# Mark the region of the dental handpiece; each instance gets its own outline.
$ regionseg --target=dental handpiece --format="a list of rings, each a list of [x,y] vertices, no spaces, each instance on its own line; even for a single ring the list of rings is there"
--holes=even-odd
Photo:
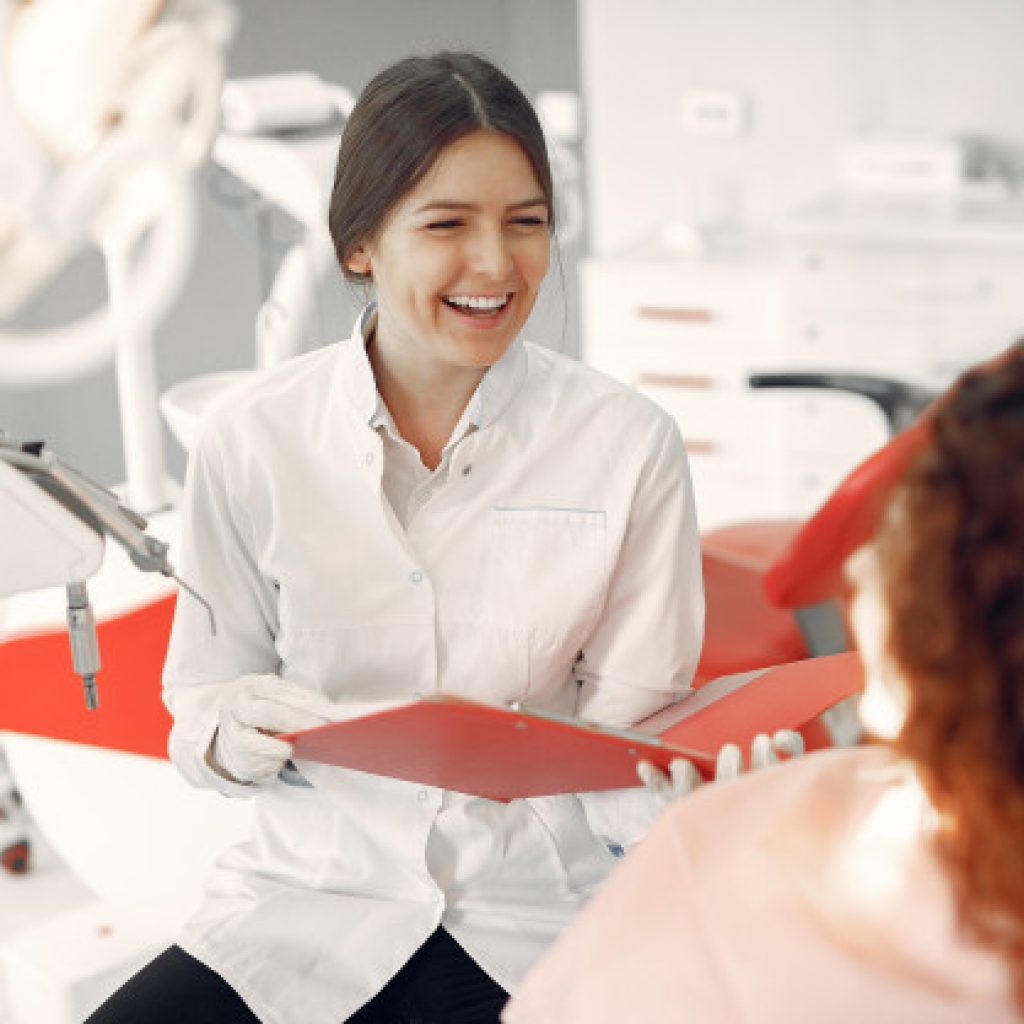
[[[82,679],[86,707],[92,711],[99,705],[95,678],[100,668],[100,661],[95,619],[85,584],[77,581],[66,586],[68,602],[67,620],[74,670]]]

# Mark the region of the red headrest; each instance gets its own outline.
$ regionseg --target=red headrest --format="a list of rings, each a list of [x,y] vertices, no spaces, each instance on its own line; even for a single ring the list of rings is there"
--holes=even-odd
[[[895,487],[904,476],[917,453],[928,443],[932,433],[932,417],[927,410],[917,421],[857,466],[841,483],[823,505],[801,528],[765,574],[763,584],[769,600],[780,607],[795,607],[817,603],[836,595],[842,588],[842,567],[849,555],[874,535],[885,507]]]

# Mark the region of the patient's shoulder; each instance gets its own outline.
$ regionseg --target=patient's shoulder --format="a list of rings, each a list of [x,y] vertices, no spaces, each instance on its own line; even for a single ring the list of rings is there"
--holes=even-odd
[[[874,744],[860,747],[822,750],[745,775],[733,781],[706,785],[674,806],[670,812],[671,828],[684,838],[690,859],[718,858],[722,850],[750,844],[757,837],[772,837],[784,832],[805,832],[810,821],[818,838],[844,831],[850,818],[865,812],[902,769],[888,749]]]

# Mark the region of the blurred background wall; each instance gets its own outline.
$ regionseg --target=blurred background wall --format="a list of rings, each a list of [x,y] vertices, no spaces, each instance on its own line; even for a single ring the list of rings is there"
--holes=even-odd
[[[697,223],[731,218],[751,225],[763,224],[835,186],[838,144],[851,135],[899,133],[935,139],[967,133],[1017,145],[1009,155],[1020,175],[1024,125],[1021,109],[1020,51],[1024,35],[1024,5],[1016,0],[677,0],[582,0],[580,7],[582,74],[588,114],[586,144],[592,250],[603,254],[639,237],[668,218]],[[738,135],[715,137],[688,132],[683,116],[687,97],[705,90],[732,93],[744,105],[744,126]]]
[[[583,236],[563,251],[531,328],[531,337],[574,355],[582,351],[577,267],[585,255],[603,256],[674,221],[689,225],[730,221],[754,232],[835,187],[838,147],[850,135],[901,132],[932,137],[966,135],[997,142],[988,170],[1006,175],[1013,191],[1024,173],[1024,117],[1020,116],[1019,48],[1024,35],[1024,4],[1016,0],[605,0],[265,0],[243,0],[239,33],[230,54],[229,75],[242,76],[307,69],[357,91],[377,69],[399,56],[451,46],[479,50],[504,66],[532,98],[543,90],[568,90],[582,94],[587,220]],[[202,227],[197,256],[187,286],[158,332],[157,359],[162,386],[208,371],[252,365],[254,315],[294,229],[283,214],[260,219],[241,185],[209,166],[201,174]],[[124,476],[113,374],[108,370],[63,386],[18,391],[0,385],[0,424],[20,437],[39,437],[84,471],[109,484]],[[100,260],[83,258],[19,324],[57,322],[103,293]],[[686,127],[683,108],[694,95],[709,91],[732,96],[743,106],[743,130],[727,137],[704,136]],[[357,302],[336,277],[322,292],[317,344],[347,334]],[[168,468],[180,478],[185,456],[167,433]]]

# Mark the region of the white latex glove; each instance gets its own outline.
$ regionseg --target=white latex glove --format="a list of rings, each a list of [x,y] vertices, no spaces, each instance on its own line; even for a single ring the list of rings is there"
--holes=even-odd
[[[259,786],[273,780],[292,754],[292,744],[271,734],[294,732],[322,725],[333,720],[333,704],[322,695],[275,675],[253,675],[241,678],[231,697],[221,706],[218,727],[207,755],[207,761],[214,770],[232,781]]]
[[[703,781],[694,764],[685,758],[678,758],[670,762],[668,775],[649,761],[641,760],[637,765],[637,773],[640,780],[665,806],[696,789]],[[788,759],[802,755],[804,751],[803,736],[792,730],[779,730],[772,736],[760,733],[752,740],[749,762],[750,771],[757,770],[779,761],[781,755]],[[741,748],[735,744],[726,744],[720,749],[716,759],[714,781],[724,781],[736,778],[743,772],[743,758]]]

